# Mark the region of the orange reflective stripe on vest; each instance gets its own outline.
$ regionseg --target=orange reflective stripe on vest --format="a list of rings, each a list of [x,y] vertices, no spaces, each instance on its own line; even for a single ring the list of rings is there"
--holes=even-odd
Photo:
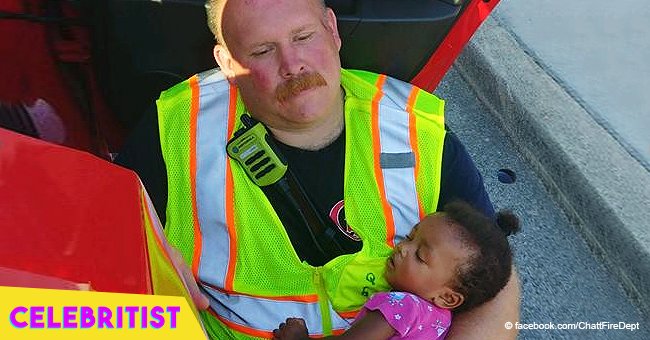
[[[232,279],[236,254],[236,233],[234,229],[232,217],[232,180],[225,150],[228,139],[234,126],[236,100],[236,89],[227,82],[209,78],[223,78],[222,73],[211,73],[204,76],[200,83],[207,82],[212,85],[192,88],[194,98],[198,98],[198,109],[200,113],[197,118],[196,130],[196,175],[195,196],[198,225],[200,230],[195,237],[195,259],[198,269],[196,273],[200,279],[213,285],[232,290]],[[222,95],[222,92],[230,92],[231,95]]]
[[[413,145],[415,130],[415,120],[410,112],[409,100],[414,100],[419,90],[412,85],[390,78],[386,78],[381,91],[387,95],[382,97],[377,114],[378,119],[379,143],[381,147],[379,155],[379,164],[382,174],[383,183],[386,201],[391,210],[393,232],[389,234],[388,244],[393,246],[400,241],[408,234],[413,226],[418,223],[422,215],[415,183],[417,158],[417,145]],[[384,103],[395,99],[400,97],[404,101]]]
[[[276,315],[278,311],[282,311],[287,317],[294,316],[303,318],[311,336],[323,335],[324,331],[321,319],[318,297],[316,295],[297,297],[279,297],[275,298],[254,296],[245,294],[230,293],[214,288],[207,288],[213,301],[211,307],[218,319],[241,332],[255,336],[272,336],[272,331],[278,327],[279,323]],[[342,318],[335,318],[333,328],[341,330],[349,327],[349,323]],[[254,313],[254,317],[243,318],[242,316],[249,316]],[[336,315],[335,311],[330,308],[330,313]]]

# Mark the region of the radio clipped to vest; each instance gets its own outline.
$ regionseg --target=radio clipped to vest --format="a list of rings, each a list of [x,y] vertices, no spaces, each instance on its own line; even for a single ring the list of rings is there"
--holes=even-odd
[[[229,156],[239,162],[246,173],[255,184],[261,187],[270,185],[279,181],[285,174],[288,168],[286,160],[282,157],[273,141],[270,137],[264,125],[254,120],[248,114],[243,114],[241,118],[244,127],[236,132],[234,136],[227,144],[226,148]]]
[[[331,220],[322,217],[303,189],[295,175],[290,171],[286,159],[280,152],[265,126],[248,115],[244,113],[241,117],[244,127],[235,132],[234,136],[226,145],[227,152],[230,157],[238,162],[251,180],[262,189],[274,208],[281,207],[284,213],[289,212],[306,226],[306,231],[314,246],[325,258],[330,258],[348,253],[336,240],[335,233],[336,227]],[[293,242],[291,231],[286,230]],[[309,263],[313,265],[321,265],[325,263]]]

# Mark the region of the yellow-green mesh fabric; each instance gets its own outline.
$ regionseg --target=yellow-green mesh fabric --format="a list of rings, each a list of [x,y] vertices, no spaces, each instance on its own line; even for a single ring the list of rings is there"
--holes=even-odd
[[[347,223],[359,236],[363,242],[363,248],[359,253],[343,256],[326,265],[326,271],[324,276],[328,294],[335,310],[342,312],[358,310],[374,292],[388,290],[389,286],[382,277],[386,258],[391,250],[386,244],[386,223],[376,178],[374,174],[374,157],[372,145],[371,120],[370,109],[371,101],[365,98],[353,97],[346,87],[348,94],[346,100],[346,143],[344,197]],[[376,278],[374,285],[364,279],[369,273]]]
[[[425,214],[436,212],[440,189],[441,170],[444,139],[446,132],[444,126],[444,101],[429,93],[420,89],[415,103],[413,111],[416,117],[417,137],[417,144],[420,161],[420,165],[418,175],[416,179],[416,186]]]
[[[375,84],[379,75],[363,71],[342,71],[342,83],[346,93],[346,139],[345,190],[346,219],[349,225],[357,232],[364,242],[361,253],[344,256],[334,260],[325,266],[326,280],[329,296],[336,311],[343,312],[358,310],[366,300],[360,289],[366,289],[367,296],[372,296],[373,292],[390,289],[383,276],[386,258],[392,250],[386,243],[386,224],[374,170],[375,161],[372,142],[371,109],[372,101],[377,91]],[[413,112],[416,118],[417,135],[420,166],[416,185],[426,213],[435,211],[439,194],[440,176],[444,135],[444,102],[424,91],[419,91]],[[370,274],[374,279],[368,280]]]
[[[157,239],[157,235],[148,214],[146,204],[143,197],[142,201],[142,213],[145,232],[147,245],[147,250],[149,261],[150,274],[153,290],[153,294],[157,295],[172,296],[181,296],[185,298],[196,317],[200,316],[182,280],[170,260],[161,241]],[[145,194],[141,191],[141,195]]]
[[[233,176],[235,221],[238,253],[234,281],[234,290],[254,295],[269,296],[300,295],[316,294],[312,281],[312,268],[306,264],[302,264],[294,250],[283,226],[268,200],[261,190],[247,176],[236,161],[229,160]],[[246,111],[239,95],[237,101],[237,120],[233,132],[242,127],[240,117]]]
[[[375,162],[372,143],[371,108],[373,99],[378,90],[375,85],[378,75],[367,72],[342,70],[342,84],[346,93],[345,113],[346,137],[344,196],[347,223],[359,236],[363,241],[363,249],[358,253],[340,257],[327,264],[324,269],[325,283],[330,300],[335,310],[345,312],[358,310],[374,292],[388,290],[389,286],[383,277],[386,258],[390,252],[390,248],[386,245],[386,223],[374,169]],[[368,275],[372,275],[374,284],[365,279]]]
[[[163,92],[157,102],[162,152],[167,169],[168,185],[168,202],[174,202],[167,205],[165,233],[169,242],[179,250],[187,263],[191,263],[194,246],[194,223],[192,203],[192,196],[190,178],[190,155],[189,151],[191,90],[189,84],[189,79]]]
[[[375,159],[374,159],[371,116],[372,101],[377,91],[375,84],[378,75],[362,71],[352,71],[342,70],[342,84],[346,92],[345,114],[346,134],[346,146],[344,192],[346,219],[347,223],[363,240],[365,250],[372,254],[385,254],[387,250],[384,246],[386,238],[386,222],[383,212],[383,208],[374,170]]]

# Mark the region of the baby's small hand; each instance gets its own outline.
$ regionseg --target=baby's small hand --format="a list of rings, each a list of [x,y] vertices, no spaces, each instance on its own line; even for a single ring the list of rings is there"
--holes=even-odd
[[[298,340],[309,339],[306,325],[303,319],[299,318],[287,318],[285,323],[281,323],[278,329],[273,330],[273,339],[280,340]]]

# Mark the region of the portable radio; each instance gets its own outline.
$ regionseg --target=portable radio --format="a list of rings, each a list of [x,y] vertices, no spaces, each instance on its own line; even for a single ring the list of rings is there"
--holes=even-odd
[[[243,114],[241,118],[244,127],[235,132],[234,136],[227,144],[226,149],[229,156],[239,162],[246,173],[253,182],[259,186],[267,186],[275,183],[283,177],[287,170],[287,162],[281,154],[277,151],[277,147],[269,135],[264,125],[256,121],[247,114]]]
[[[243,114],[241,118],[244,127],[236,131],[234,137],[226,144],[226,149],[229,156],[239,162],[250,179],[259,186],[272,204],[281,206],[284,213],[291,214],[300,220],[311,240],[315,248],[324,256],[338,256],[346,253],[333,235],[336,227],[329,218],[323,218],[305,192],[298,180],[288,167],[288,162],[279,151],[275,143],[262,123],[256,121],[247,114]]]

